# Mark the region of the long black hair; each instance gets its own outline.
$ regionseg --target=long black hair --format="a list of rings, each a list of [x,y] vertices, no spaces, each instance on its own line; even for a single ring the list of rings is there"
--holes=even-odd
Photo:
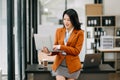
[[[72,24],[74,27],[74,29],[79,30],[81,29],[81,23],[79,21],[78,15],[76,11],[73,9],[68,9],[63,12],[63,17],[64,19],[64,15],[67,14],[70,18],[70,20]]]

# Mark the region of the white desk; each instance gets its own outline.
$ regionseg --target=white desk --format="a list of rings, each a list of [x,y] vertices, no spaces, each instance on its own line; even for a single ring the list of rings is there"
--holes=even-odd
[[[110,49],[106,49],[98,48],[99,51],[102,52],[102,64],[104,61],[104,53],[115,52],[116,56],[115,57],[115,67],[116,71],[118,71],[119,73],[120,69],[120,46],[119,48],[117,47]]]
[[[119,48],[117,47],[114,48],[110,49],[105,49],[99,48],[97,49],[101,52],[120,52],[120,46]]]

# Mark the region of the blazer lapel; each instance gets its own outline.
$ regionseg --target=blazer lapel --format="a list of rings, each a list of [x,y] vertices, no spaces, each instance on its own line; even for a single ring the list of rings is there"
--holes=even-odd
[[[61,31],[61,36],[62,34],[61,38],[62,40],[62,44],[64,44],[64,41],[66,29],[64,27]]]
[[[73,38],[74,40],[75,34],[77,34],[77,30],[74,29],[69,38],[68,41],[69,43]]]

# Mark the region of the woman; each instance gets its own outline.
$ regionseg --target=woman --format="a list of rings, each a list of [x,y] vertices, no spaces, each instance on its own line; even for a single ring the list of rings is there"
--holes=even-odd
[[[80,73],[81,65],[80,58],[79,60],[79,55],[81,51],[84,39],[84,33],[82,29],[81,31],[81,23],[79,21],[77,12],[73,9],[66,9],[68,10],[64,11],[63,16],[63,27],[56,30],[55,41],[53,46],[53,50],[62,50],[62,52],[58,52],[58,53],[56,52],[56,58],[54,62],[52,67],[53,73],[56,77],[56,80],[74,80],[78,78]],[[50,53],[50,55],[55,55],[53,52],[49,52],[48,48],[44,47],[42,51],[49,54]]]

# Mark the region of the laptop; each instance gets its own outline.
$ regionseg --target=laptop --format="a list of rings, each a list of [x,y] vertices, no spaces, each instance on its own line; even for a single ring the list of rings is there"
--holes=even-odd
[[[35,44],[36,50],[40,50],[44,48],[42,47],[47,47],[50,52],[63,52],[60,50],[53,50],[53,45],[52,40],[50,35],[44,35],[38,34],[34,34]]]
[[[94,68],[98,68],[101,63],[101,54],[97,53],[99,54],[95,53],[97,54],[86,54],[85,57],[83,65],[83,69]]]

